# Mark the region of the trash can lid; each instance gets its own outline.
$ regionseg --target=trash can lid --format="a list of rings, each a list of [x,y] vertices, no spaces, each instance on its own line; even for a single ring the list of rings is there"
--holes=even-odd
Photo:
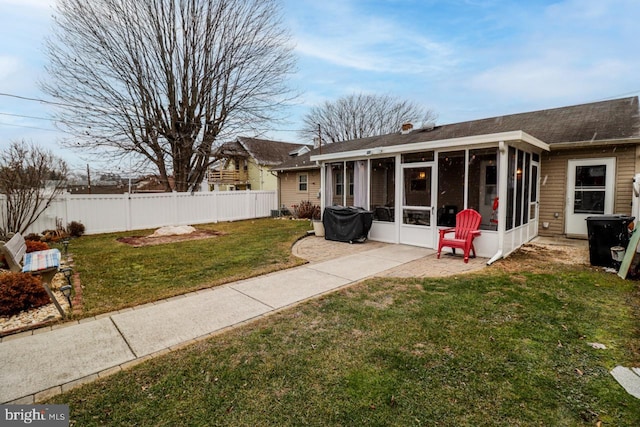
[[[607,214],[609,215],[604,215],[590,216],[586,218],[587,221],[592,220],[616,220],[633,221],[636,217],[620,214]]]

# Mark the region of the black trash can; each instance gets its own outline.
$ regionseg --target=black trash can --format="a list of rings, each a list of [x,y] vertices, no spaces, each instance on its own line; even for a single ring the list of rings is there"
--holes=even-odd
[[[602,215],[598,216],[591,216],[586,218],[588,230],[588,235],[590,262],[592,266],[616,267],[615,261],[611,258],[611,247],[620,246],[627,248],[630,236],[629,225],[635,218],[630,216],[622,215]]]
[[[357,207],[342,207],[334,206],[332,207],[326,207],[323,214],[323,223],[325,231],[325,239],[329,240],[352,243],[357,242],[362,243],[367,239],[373,220],[373,212]]]

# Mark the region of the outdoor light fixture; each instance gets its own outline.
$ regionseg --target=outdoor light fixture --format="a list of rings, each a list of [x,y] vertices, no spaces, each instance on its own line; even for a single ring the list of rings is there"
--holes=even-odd
[[[65,285],[61,287],[60,290],[62,293],[66,298],[69,304],[69,307],[72,307],[71,298],[70,298],[72,286],[70,285]]]
[[[71,268],[67,267],[60,270],[64,275],[67,281],[68,285],[65,286],[68,286],[70,288],[72,288],[71,278],[73,271]]]
[[[67,257],[68,255],[68,247],[70,242],[69,238],[65,238],[61,240],[64,248],[64,256]]]

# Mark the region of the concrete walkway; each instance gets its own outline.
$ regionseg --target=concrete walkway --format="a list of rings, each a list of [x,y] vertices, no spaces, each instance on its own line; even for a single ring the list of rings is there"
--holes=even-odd
[[[438,261],[433,250],[401,245],[394,245],[371,242],[359,245],[331,242],[315,237],[308,237],[294,247],[294,253],[311,261],[303,266],[189,294],[126,310],[6,337],[0,342],[0,403],[31,404],[166,353],[211,337],[227,329],[373,276],[436,276],[453,274],[484,267],[486,259],[473,259],[465,265],[460,257],[444,256]]]

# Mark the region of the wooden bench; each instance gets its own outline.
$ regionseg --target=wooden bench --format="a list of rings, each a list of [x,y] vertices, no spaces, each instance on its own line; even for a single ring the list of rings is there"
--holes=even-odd
[[[57,300],[51,290],[49,284],[60,268],[61,255],[59,249],[52,249],[41,251],[26,253],[26,243],[24,238],[20,233],[16,233],[13,237],[0,248],[0,250],[4,255],[9,268],[13,272],[22,272],[40,276],[42,280],[42,284],[53,303],[64,318],[66,314]]]

